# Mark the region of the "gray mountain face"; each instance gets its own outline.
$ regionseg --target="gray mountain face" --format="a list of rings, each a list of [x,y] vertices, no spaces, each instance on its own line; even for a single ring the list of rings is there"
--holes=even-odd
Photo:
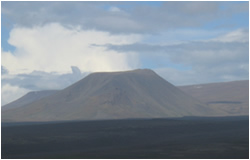
[[[51,95],[57,92],[57,90],[45,90],[43,91],[33,91],[28,93],[22,97],[16,100],[1,107],[1,110],[4,111],[10,109],[18,108],[29,104],[37,100],[39,100],[43,98]]]
[[[207,104],[210,108],[219,109],[223,111],[225,116],[226,115],[249,115],[249,80],[244,80],[240,81],[236,81],[228,82],[216,83],[204,84],[185,86],[180,86],[179,88],[183,91],[187,93],[196,98],[202,102]]]
[[[220,114],[219,112],[211,108],[190,96],[171,84],[159,76],[151,70],[145,69],[122,72],[103,72],[90,74],[90,75],[72,85],[54,94],[35,101],[34,102],[18,108],[7,110],[2,112],[2,121],[49,121],[72,120],[86,120],[109,119],[143,118],[159,118],[170,117],[193,116],[212,116]]]

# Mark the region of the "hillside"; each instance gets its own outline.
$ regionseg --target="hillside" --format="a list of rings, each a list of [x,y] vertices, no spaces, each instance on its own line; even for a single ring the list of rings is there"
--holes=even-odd
[[[168,82],[149,69],[138,69],[138,70],[119,72],[106,72],[94,73],[89,75],[83,79],[68,87],[51,95],[27,105],[14,109],[7,110],[2,112],[2,121],[50,121],[73,120],[85,120],[108,119],[144,118],[178,117],[187,116],[208,116],[221,114],[193,98]]]
[[[39,100],[43,98],[51,95],[57,92],[57,90],[45,90],[43,91],[33,91],[28,93],[22,97],[16,100],[1,107],[1,110],[4,111],[10,109],[18,108],[29,104],[37,100]]]
[[[206,103],[209,107],[217,109],[218,108],[222,110],[228,115],[248,115],[249,113],[249,81],[247,80],[244,80],[240,81],[226,82],[216,83],[204,84],[185,86],[180,86],[179,88],[183,91],[189,94],[195,98],[196,98],[202,102]]]

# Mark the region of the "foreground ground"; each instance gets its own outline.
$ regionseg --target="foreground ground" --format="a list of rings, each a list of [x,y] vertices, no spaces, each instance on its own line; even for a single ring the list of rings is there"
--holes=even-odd
[[[129,120],[92,121],[49,123],[45,124],[27,123],[19,124],[15,123],[9,124],[2,124],[2,158],[149,158],[153,159],[160,158],[235,158],[249,158],[249,123],[248,116],[240,116],[242,117],[207,118],[194,118],[194,117],[174,119]]]

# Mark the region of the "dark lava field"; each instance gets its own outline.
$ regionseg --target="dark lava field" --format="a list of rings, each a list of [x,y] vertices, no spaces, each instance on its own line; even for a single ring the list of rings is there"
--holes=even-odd
[[[157,119],[141,119],[119,120],[91,121],[52,122],[36,123],[2,123],[2,158],[66,158],[74,159],[75,158],[86,158],[90,159],[114,158],[120,159],[125,158],[130,158],[157,159],[162,158],[166,159],[170,158],[174,159],[197,158],[201,159],[214,158],[226,158],[249,159],[249,123],[248,116],[240,116],[238,117],[212,117],[208,118],[190,117],[179,118]]]

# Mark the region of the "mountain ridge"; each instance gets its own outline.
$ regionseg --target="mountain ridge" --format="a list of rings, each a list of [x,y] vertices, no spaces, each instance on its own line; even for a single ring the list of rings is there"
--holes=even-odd
[[[234,81],[219,83],[215,83],[201,84],[186,86],[179,86],[178,88],[194,97],[198,99],[202,102],[205,103],[212,108],[219,108],[224,112],[229,115],[249,115],[249,80],[242,80],[238,81]]]
[[[78,120],[114,119],[139,118],[158,118],[171,117],[194,116],[209,116],[218,114],[218,111],[213,110],[191,96],[188,95],[171,84],[158,75],[154,71],[147,69],[140,69],[136,70],[119,72],[101,72],[93,73],[64,89],[59,91],[54,94],[39,100],[33,102],[20,108],[12,109],[3,112],[2,116],[2,120],[7,121],[43,121]]]
[[[53,94],[57,92],[59,90],[44,90],[40,91],[33,91],[29,92],[23,96],[18,99],[11,102],[2,106],[1,105],[1,110],[4,111],[10,109],[18,108],[24,105],[26,105],[33,102],[33,101],[38,100]]]

